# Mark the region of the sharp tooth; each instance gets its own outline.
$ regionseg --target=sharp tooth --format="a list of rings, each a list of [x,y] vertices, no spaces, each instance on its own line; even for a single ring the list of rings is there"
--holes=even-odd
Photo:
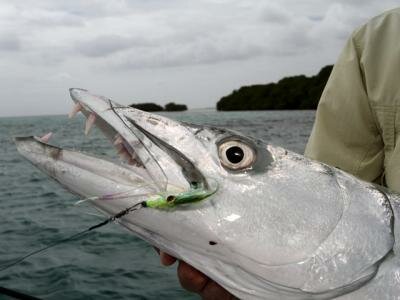
[[[44,143],[47,143],[51,137],[53,133],[51,132],[48,133],[43,136],[39,138],[40,141]]]
[[[119,135],[117,135],[113,144],[116,145],[122,144],[123,142],[123,138]]]
[[[86,136],[89,132],[92,126],[95,122],[96,118],[96,115],[93,113],[91,113],[87,119],[85,127],[85,134]]]
[[[78,112],[82,110],[83,107],[82,106],[79,102],[75,104],[72,110],[69,114],[69,116],[68,114],[69,118],[71,118],[75,116]]]

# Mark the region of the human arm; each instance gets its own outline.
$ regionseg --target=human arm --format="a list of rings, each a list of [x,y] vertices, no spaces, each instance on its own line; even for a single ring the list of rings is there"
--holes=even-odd
[[[363,57],[365,50],[361,42],[365,35],[364,27],[354,33],[348,41],[334,67],[320,100],[316,114],[316,120],[304,154],[313,159],[335,166],[360,178],[369,181],[379,181],[383,171],[384,147],[380,130],[369,98],[368,89],[366,85],[365,72],[373,72],[364,63]]]

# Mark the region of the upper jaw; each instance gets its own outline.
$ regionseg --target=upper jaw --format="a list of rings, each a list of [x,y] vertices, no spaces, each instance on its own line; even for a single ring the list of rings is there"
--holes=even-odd
[[[180,149],[185,146],[192,150],[195,149],[196,139],[191,134],[187,127],[179,122],[131,108],[122,106],[105,97],[95,95],[83,89],[71,88],[70,94],[75,106],[72,112],[72,116],[81,111],[87,118],[85,129],[86,134],[92,125],[96,125],[114,145],[129,164],[144,167],[149,176],[160,190],[183,189],[188,189],[194,185],[207,188],[208,184],[205,178],[192,161]],[[178,143],[178,139],[185,139]]]

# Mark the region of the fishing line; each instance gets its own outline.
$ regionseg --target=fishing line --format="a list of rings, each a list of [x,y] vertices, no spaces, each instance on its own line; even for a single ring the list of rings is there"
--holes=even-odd
[[[87,229],[55,242],[42,248],[29,253],[17,259],[10,263],[0,266],[0,273],[22,262],[30,257],[35,255],[55,246],[78,239],[94,230],[104,226],[119,219],[124,216],[141,208],[156,208],[160,209],[171,208],[177,205],[187,204],[197,202],[207,198],[215,193],[218,188],[218,183],[213,190],[193,189],[187,192],[180,193],[175,195],[170,195],[166,197],[159,195],[158,196],[135,204],[125,209],[97,224],[92,226]],[[6,288],[0,286],[0,294],[5,295],[22,300],[39,300],[41,299]]]
[[[167,209],[174,208],[172,207],[198,202],[209,197],[217,192],[218,188],[218,184],[215,180],[213,189],[206,190],[208,189],[197,188],[197,183],[192,183],[193,188],[188,191],[175,194],[171,194],[167,196],[159,194],[137,203],[123,210],[99,223],[88,228],[87,229],[50,244],[42,248],[29,253],[7,264],[0,265],[0,273],[24,261],[30,257],[42,252],[48,249],[67,242],[79,239],[94,230],[104,226],[119,219],[128,214],[142,208]],[[0,288],[0,294],[10,296],[22,300],[40,300],[38,298],[15,291],[1,287]],[[108,195],[104,199],[117,199],[126,197],[125,193],[118,193],[113,197],[112,195]],[[95,197],[91,197],[83,200],[93,200],[93,201],[102,199],[103,198],[94,199]]]
[[[144,202],[141,202],[134,205],[123,210],[109,218],[80,232],[79,232],[68,237],[57,241],[40,249],[36,250],[25,255],[19,258],[8,264],[4,264],[0,269],[0,273],[22,262],[28,258],[32,256],[42,252],[48,249],[67,242],[70,241],[75,240],[83,236],[92,231],[108,224],[115,221],[128,214],[141,208],[146,206]]]
[[[215,188],[210,190],[198,189],[192,189],[186,192],[178,193],[179,194],[165,196],[161,195],[156,195],[144,201],[139,202],[123,210],[99,223],[73,235],[50,244],[42,248],[29,253],[19,258],[8,264],[3,264],[0,268],[0,272],[10,268],[18,264],[32,256],[63,243],[77,239],[92,231],[117,220],[124,216],[141,208],[150,208],[161,209],[172,208],[178,205],[188,204],[198,202],[211,196],[218,190],[218,185],[215,181]]]

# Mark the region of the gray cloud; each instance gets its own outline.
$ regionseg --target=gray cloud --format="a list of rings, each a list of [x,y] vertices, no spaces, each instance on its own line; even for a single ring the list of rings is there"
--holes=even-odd
[[[212,106],[221,95],[243,84],[276,80],[281,76],[300,73],[312,74],[325,64],[333,63],[350,33],[358,26],[373,16],[397,5],[396,0],[356,0],[352,1],[338,0],[329,1],[307,0],[200,0],[196,1],[176,0],[114,0],[73,0],[65,1],[43,0],[28,0],[14,1],[0,0],[0,65],[10,71],[0,82],[0,89],[5,95],[1,98],[27,99],[33,95],[40,97],[42,101],[35,101],[35,111],[45,111],[50,109],[50,95],[64,97],[64,90],[69,86],[82,86],[128,99],[133,93],[144,100],[148,94],[153,98],[187,99],[194,106]],[[17,110],[12,108],[14,101],[8,109],[9,114]],[[133,81],[138,82],[133,92],[131,88]],[[11,88],[23,85],[25,89]],[[153,82],[164,82],[160,86]],[[190,84],[189,79],[196,83]]]
[[[15,4],[19,11],[40,10],[42,11],[57,14],[68,14],[72,16],[78,16],[87,19],[108,17],[110,16],[130,14],[131,10],[128,3],[131,1],[127,1],[116,0],[112,1],[96,0],[87,1],[83,0],[56,1],[50,0],[25,0]],[[141,1],[132,1],[133,2],[143,2]]]
[[[91,57],[103,57],[117,52],[122,51],[131,47],[134,45],[134,41],[130,38],[126,38],[116,35],[107,35],[103,36],[100,36],[92,40],[88,41],[79,42],[76,46],[77,50],[84,55]]]
[[[167,2],[158,0],[144,1],[114,1],[94,0],[89,2],[81,0],[62,1],[39,0],[17,5],[6,4],[9,12],[5,19],[6,27],[11,22],[17,29],[16,40],[8,39],[3,42],[5,49],[18,49],[23,47],[31,52],[25,55],[28,62],[42,61],[42,57],[49,57],[53,63],[66,61],[76,54],[86,57],[88,64],[111,66],[115,68],[151,68],[215,63],[236,60],[244,60],[266,55],[292,55],[314,47],[321,48],[320,38],[326,36],[343,41],[353,28],[362,22],[366,18],[355,4],[339,0],[324,4],[314,1],[300,2],[287,4],[276,1],[266,2],[259,0],[250,2],[245,0],[215,1],[204,0],[189,4],[181,0],[176,0]],[[310,12],[318,16],[309,18]]]
[[[21,42],[18,38],[18,37],[10,35],[3,35],[5,36],[0,36],[0,51],[16,51],[20,50],[21,46]]]
[[[55,11],[41,10],[37,10],[33,12],[32,11],[27,15],[25,19],[28,26],[52,26],[50,27],[59,26],[68,26],[66,27],[73,26],[80,27],[84,25],[84,17],[65,12]]]
[[[264,8],[261,14],[261,19],[266,22],[271,23],[286,24],[290,23],[293,17],[289,12],[288,10],[281,6],[270,4]]]
[[[219,44],[210,40],[183,45],[177,47],[174,45],[164,45],[163,47],[148,49],[138,48],[124,53],[105,63],[104,67],[112,66],[118,69],[135,69],[152,68],[173,67],[189,65],[212,64],[235,60],[243,60],[258,56],[265,51],[256,45],[252,45],[230,41],[226,41],[226,44]]]

